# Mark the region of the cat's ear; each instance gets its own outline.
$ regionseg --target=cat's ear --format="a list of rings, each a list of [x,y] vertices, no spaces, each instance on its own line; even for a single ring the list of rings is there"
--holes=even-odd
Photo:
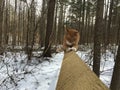
[[[65,26],[64,27],[65,32],[69,32],[69,28]]]
[[[64,24],[64,29],[66,33],[69,32],[70,28],[65,25]]]
[[[76,35],[80,32],[76,31],[75,30],[74,35]]]
[[[65,31],[68,32],[69,32],[69,29],[66,27]]]
[[[79,33],[76,29],[75,33]]]

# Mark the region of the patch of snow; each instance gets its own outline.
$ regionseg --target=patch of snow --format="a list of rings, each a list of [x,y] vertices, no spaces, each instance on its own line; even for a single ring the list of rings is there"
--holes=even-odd
[[[63,52],[58,53],[53,55],[53,57],[52,58],[48,58],[50,59],[49,61],[45,61],[41,63],[40,64],[37,58],[32,58],[32,64],[30,65],[27,64],[27,55],[22,51],[18,53],[8,52],[7,52],[0,56],[0,86],[1,90],[55,90],[57,82],[58,79],[61,66],[64,54]],[[100,70],[101,72],[100,79],[109,87],[112,75],[113,68],[114,64],[114,57],[115,57],[113,53],[112,54],[109,50],[107,51],[101,55],[101,65]],[[93,53],[92,49],[87,49],[80,51],[76,52],[81,59],[92,69],[92,67],[93,61],[92,63],[93,57]],[[34,56],[39,55],[42,53],[40,52],[33,52]],[[15,82],[14,82],[9,78],[11,77],[13,78]],[[15,86],[15,84],[16,82],[17,86]],[[45,59],[43,58],[42,58],[43,60]]]
[[[1,90],[7,90],[5,89],[14,90],[48,90],[49,87],[55,88],[60,69],[63,57],[63,52],[60,53],[55,55],[53,59],[52,57],[50,61],[51,62],[45,61],[43,63],[35,65],[26,65],[26,57],[25,53],[23,54],[17,53],[13,53],[7,52],[7,54],[5,54],[3,61],[0,62],[1,65],[0,70],[0,86]],[[9,78],[7,74],[7,73],[14,78],[15,83],[17,83],[17,86],[15,86],[13,82],[9,79],[7,78]],[[24,60],[24,63],[21,63],[21,60]],[[8,68],[8,73],[6,68],[6,67]],[[2,66],[3,64],[3,68]],[[6,83],[6,87],[5,85]]]

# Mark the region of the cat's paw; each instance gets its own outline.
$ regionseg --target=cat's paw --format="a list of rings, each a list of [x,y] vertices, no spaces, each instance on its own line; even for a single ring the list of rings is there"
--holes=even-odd
[[[74,47],[70,48],[67,48],[66,52],[73,51],[77,52],[76,51],[78,50]]]
[[[74,47],[70,48],[74,51],[76,51],[78,50]]]
[[[67,52],[72,51],[72,48],[67,48],[66,50]]]

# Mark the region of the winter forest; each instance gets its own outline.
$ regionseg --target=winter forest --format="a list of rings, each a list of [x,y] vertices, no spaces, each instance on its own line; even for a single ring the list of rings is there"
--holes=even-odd
[[[76,29],[80,34],[80,39],[78,45],[78,49],[76,53],[82,60],[110,90],[120,90],[120,0],[0,0],[0,90],[56,90],[57,81],[59,77],[59,73],[62,66],[62,60],[63,62],[65,52],[62,49],[63,45],[63,41],[66,27],[69,28]]]

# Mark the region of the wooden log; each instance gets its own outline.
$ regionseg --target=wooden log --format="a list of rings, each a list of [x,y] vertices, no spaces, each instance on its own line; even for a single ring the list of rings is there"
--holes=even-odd
[[[72,51],[71,52],[65,53],[64,58],[62,63],[62,67],[61,68],[60,73],[57,84],[56,89],[57,90],[109,90],[107,86],[104,85],[100,79],[96,76],[94,72],[90,70],[90,69],[80,58],[76,53],[77,52]]]

